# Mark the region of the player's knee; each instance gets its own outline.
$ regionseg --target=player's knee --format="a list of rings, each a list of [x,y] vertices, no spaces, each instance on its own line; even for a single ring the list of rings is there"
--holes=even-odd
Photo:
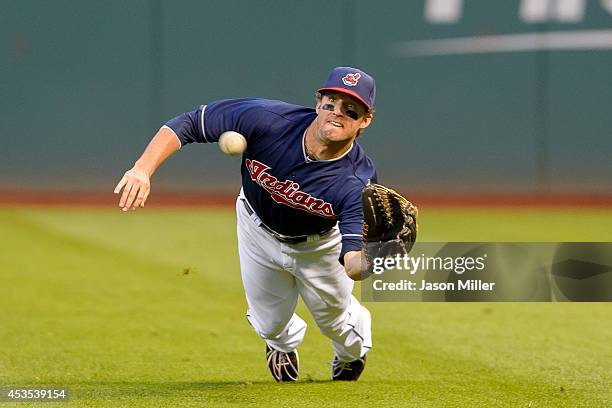
[[[343,329],[342,325],[338,324],[332,324],[328,325],[319,325],[319,329],[322,334],[327,337],[333,340],[334,340],[342,335],[343,331]]]

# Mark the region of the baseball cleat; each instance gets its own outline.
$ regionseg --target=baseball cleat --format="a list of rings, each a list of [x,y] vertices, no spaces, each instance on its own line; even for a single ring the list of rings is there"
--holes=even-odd
[[[297,350],[287,353],[274,349],[266,344],[266,357],[269,369],[272,375],[277,382],[293,382],[298,380],[299,376],[299,358]]]
[[[365,367],[366,359],[365,354],[362,358],[348,362],[343,362],[338,359],[338,357],[334,357],[334,359],[331,364],[332,364],[332,380],[337,381],[355,381],[359,378]]]

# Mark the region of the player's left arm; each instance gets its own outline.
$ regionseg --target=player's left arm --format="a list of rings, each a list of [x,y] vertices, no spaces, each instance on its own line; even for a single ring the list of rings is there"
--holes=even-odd
[[[343,207],[340,218],[340,229],[343,235],[343,246],[341,250],[342,261],[347,275],[354,280],[362,280],[371,275],[372,259],[376,257],[384,257],[406,254],[410,252],[416,239],[418,229],[416,220],[418,212],[416,206],[393,190],[378,184],[368,184],[362,192],[357,205],[354,193],[348,196],[350,198]],[[357,233],[358,229],[362,229],[362,234]]]
[[[346,274],[352,279],[356,281],[362,280],[369,276],[367,272],[367,262],[365,261],[365,257],[362,251],[349,251],[344,256],[344,266]]]
[[[342,235],[342,246],[339,261],[344,266],[347,276],[354,280],[361,280],[367,277],[367,266],[364,255],[362,251],[363,247],[363,212],[361,202],[361,194],[362,186],[359,184],[355,184],[346,195],[343,200],[340,207],[339,227]]]

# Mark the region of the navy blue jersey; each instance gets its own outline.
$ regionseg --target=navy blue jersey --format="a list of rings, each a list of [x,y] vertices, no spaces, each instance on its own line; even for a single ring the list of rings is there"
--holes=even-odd
[[[260,99],[235,99],[217,101],[181,115],[167,122],[166,126],[172,129],[179,139],[182,146],[191,142],[208,143],[217,142],[222,133],[229,130],[241,133],[247,140],[247,150],[243,153],[241,166],[242,182],[245,196],[258,216],[268,227],[281,234],[291,236],[313,234],[328,230],[338,222],[342,238],[341,262],[345,253],[349,251],[361,250],[363,214],[361,204],[361,192],[368,180],[377,181],[375,169],[372,162],[356,142],[345,155],[335,159],[314,161],[306,156],[304,144],[305,131],[316,117],[315,109],[289,104],[284,102]]]

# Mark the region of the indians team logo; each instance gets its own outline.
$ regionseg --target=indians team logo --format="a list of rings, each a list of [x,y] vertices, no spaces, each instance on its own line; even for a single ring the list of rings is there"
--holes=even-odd
[[[272,199],[276,202],[320,216],[327,218],[337,218],[333,211],[332,205],[324,200],[317,198],[299,190],[299,184],[290,180],[280,181],[266,171],[271,168],[258,161],[247,159],[245,163],[250,175],[251,179],[271,194]]]
[[[347,75],[342,78],[343,83],[348,86],[356,86],[362,74],[358,73],[348,73]]]

